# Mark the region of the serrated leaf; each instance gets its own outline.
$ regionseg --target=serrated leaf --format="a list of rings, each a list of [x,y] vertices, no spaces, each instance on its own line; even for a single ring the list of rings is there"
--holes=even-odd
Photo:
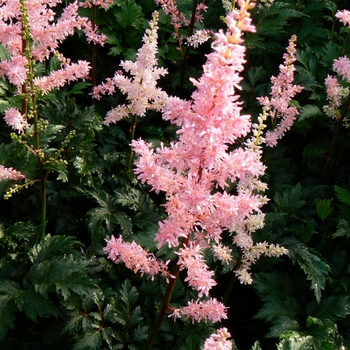
[[[262,350],[261,346],[260,345],[259,341],[256,341],[253,345],[251,349],[249,350]]]
[[[334,59],[340,58],[342,50],[342,47],[332,41],[328,41],[323,48],[321,52],[321,57],[320,61],[323,66],[330,69],[333,65]]]
[[[331,236],[336,237],[340,237],[344,236],[346,237],[350,237],[350,226],[348,221],[344,219],[340,219],[337,226],[337,231]]]
[[[130,325],[135,326],[139,324],[143,319],[141,308],[140,306],[136,306],[131,313],[129,319]]]
[[[100,330],[92,329],[88,329],[83,335],[75,344],[73,348],[73,350],[100,350],[102,345],[102,334]]]
[[[45,129],[40,132],[40,147],[45,148],[47,148],[49,143],[57,137],[65,127],[64,125],[50,124]]]
[[[97,288],[97,287],[88,276],[86,272],[86,268],[89,262],[80,259],[72,255],[68,256],[63,255],[62,257],[55,257],[54,259],[45,261],[34,265],[28,272],[26,278],[28,283],[32,283],[36,292],[41,294],[46,297],[49,292],[59,292],[65,301],[72,293],[82,296],[83,295],[91,295]]]
[[[285,317],[289,319],[297,319],[301,311],[300,305],[296,299],[288,296],[284,297],[286,298],[280,299],[273,299],[265,302],[263,306],[259,311],[254,318],[258,318],[265,319],[268,321],[273,322],[281,317]]]
[[[61,313],[57,307],[53,305],[52,299],[49,299],[33,291],[29,290],[22,293],[21,297],[16,299],[17,305],[21,304],[21,308],[32,321],[37,322],[37,317],[42,317],[59,316]]]
[[[281,316],[277,318],[277,319],[273,321],[273,325],[270,329],[270,330],[266,336],[267,337],[271,337],[276,338],[281,336],[284,334],[299,330],[300,328],[298,321],[296,319],[292,319],[286,316]]]
[[[114,230],[115,224],[119,224],[122,230],[123,234],[128,235],[132,234],[132,228],[131,219],[124,212],[120,211],[111,211],[105,207],[100,208],[96,208],[92,209],[88,212],[89,219],[89,223],[88,225],[91,232],[95,232],[97,227],[104,222],[106,226],[108,234]]]
[[[350,314],[350,305],[348,296],[333,295],[328,297],[324,298],[318,303],[311,301],[307,306],[306,310],[307,314],[323,321],[331,320],[332,321],[336,321],[340,319],[345,317]]]
[[[78,271],[77,271],[65,276],[60,280],[55,283],[57,292],[60,292],[65,300],[70,296],[72,292],[79,295],[88,295],[92,293],[92,291],[97,289],[97,287],[85,273]]]
[[[327,150],[323,148],[321,148],[312,144],[308,144],[303,150],[303,160],[308,163],[323,157],[326,154]]]
[[[274,197],[275,202],[279,211],[282,212],[290,213],[294,213],[303,206],[305,202],[302,198],[302,191],[300,183],[297,184],[297,185],[286,190],[282,193],[277,192],[275,196]]]
[[[321,110],[318,106],[314,105],[307,104],[300,108],[299,112],[298,121],[301,121],[307,119],[311,117],[322,115],[322,111]]]
[[[340,187],[341,186],[334,185],[335,194],[336,196],[342,203],[347,205],[350,206],[350,192],[344,188]]]
[[[73,88],[66,94],[66,96],[77,95],[85,94],[83,90],[91,86],[91,83],[87,82],[79,82],[75,84],[74,84]]]
[[[312,337],[310,336],[303,336],[297,334],[297,333],[291,334],[293,335],[287,337],[280,342],[277,346],[277,350],[311,350],[312,348]]]
[[[247,74],[248,80],[252,87],[254,86],[266,76],[266,72],[261,66],[259,67],[250,67],[247,72]]]
[[[77,238],[70,236],[56,236],[52,237],[48,233],[45,237],[43,241],[38,244],[34,245],[29,253],[29,257],[33,264],[37,264],[46,260],[54,259],[55,256],[61,256],[64,254],[70,254],[76,251],[75,249],[83,244],[75,239]]]
[[[293,283],[291,279],[287,274],[280,272],[276,272],[270,273],[259,273],[254,276],[254,283],[253,285],[255,289],[261,300],[266,301],[273,299],[280,299],[287,295],[292,287]]]
[[[62,331],[62,333],[67,333],[65,332],[73,333],[78,331],[81,329],[81,325],[83,320],[85,317],[85,315],[77,310],[74,310],[74,312],[70,312],[69,317],[66,322],[65,326]]]
[[[321,220],[325,220],[332,212],[332,210],[333,210],[331,206],[332,200],[326,199],[321,199],[323,200],[319,200],[316,207],[317,209],[317,213],[321,219]]]
[[[142,7],[136,4],[134,0],[124,0],[122,4],[119,11],[115,13],[116,20],[117,20],[119,25],[123,28],[125,28],[134,24],[136,20],[140,18],[142,14]]]
[[[148,196],[139,190],[131,187],[127,187],[127,188],[116,191],[114,197],[115,202],[123,206],[131,209],[137,211],[148,211],[153,205],[150,200]]]
[[[4,339],[7,333],[8,328],[14,329],[15,313],[16,309],[15,300],[13,296],[8,294],[6,295],[0,295],[0,340]]]
[[[148,327],[144,326],[138,325],[136,329],[133,333],[133,340],[140,342],[145,341],[148,337]]]
[[[122,285],[121,288],[120,293],[120,297],[123,302],[128,308],[128,309],[133,308],[137,301],[139,294],[136,288],[132,286],[130,282],[127,278]]]
[[[290,258],[292,259],[293,263],[297,262],[296,263],[300,266],[307,276],[307,278],[311,283],[311,288],[314,292],[317,301],[320,302],[321,300],[321,291],[325,288],[326,282],[326,276],[330,273],[330,268],[328,264],[318,255],[316,251],[312,249],[307,247],[303,244],[296,240],[292,238],[284,239],[281,243],[284,247],[288,249]]]

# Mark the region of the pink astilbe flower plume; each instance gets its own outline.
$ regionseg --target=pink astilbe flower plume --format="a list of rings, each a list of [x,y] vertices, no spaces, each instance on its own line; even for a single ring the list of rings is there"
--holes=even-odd
[[[224,305],[213,298],[206,301],[192,301],[188,302],[188,306],[180,308],[176,308],[172,310],[172,314],[169,317],[179,318],[184,317],[188,318],[192,320],[192,322],[196,321],[199,322],[203,321],[206,322],[210,321],[215,323],[220,321],[223,319],[227,319],[226,309],[227,309]]]
[[[23,115],[19,112],[19,110],[13,107],[6,109],[4,115],[5,113],[4,119],[7,125],[11,127],[12,127],[12,129],[17,131],[20,133],[24,131],[28,124],[26,120]]]
[[[167,270],[167,265],[163,262],[158,259],[152,254],[147,252],[139,245],[134,241],[130,243],[124,242],[122,236],[119,236],[117,240],[113,235],[104,249],[104,252],[108,254],[108,258],[109,258],[116,263],[123,262],[127,267],[131,269],[136,273],[140,272],[141,275],[146,274],[150,275],[153,279],[155,275],[160,274],[166,277],[171,276]]]
[[[6,180],[10,180],[17,181],[25,178],[25,176],[20,172],[10,167],[11,168],[7,168],[2,165],[0,165],[0,181]]]
[[[220,328],[205,341],[204,345],[203,350],[232,350],[232,342],[227,339],[231,337],[231,335],[226,328]]]
[[[347,82],[350,83],[350,59],[346,56],[342,57],[338,57],[340,58],[334,60],[333,65],[333,70]]]
[[[43,62],[48,59],[53,55],[57,55],[57,51],[62,41],[67,37],[74,34],[75,30],[80,30],[84,31],[88,41],[103,45],[106,39],[106,35],[99,35],[96,27],[94,28],[88,18],[78,15],[78,2],[76,1],[68,4],[63,10],[61,15],[57,18],[54,8],[62,2],[58,0],[48,1],[27,0],[25,9],[30,33],[30,51],[31,59],[37,62]],[[19,0],[9,0],[1,3],[0,14],[0,43],[8,52],[10,59],[0,62],[0,77],[7,77],[12,84],[16,85],[19,95],[22,91],[22,87],[28,78],[28,61],[23,51],[23,35],[21,22],[24,18],[23,7]],[[85,64],[81,61],[76,64],[71,63],[66,59],[59,56],[60,61],[64,62],[66,75],[67,80],[75,80],[79,78],[86,78],[89,72],[85,69],[84,74],[73,74],[72,71],[77,70]],[[62,87],[62,80],[58,78],[56,86],[52,79],[50,89],[43,89],[43,91],[48,91],[55,87]]]
[[[161,111],[167,98],[167,94],[157,86],[157,80],[166,74],[168,70],[157,67],[157,34],[158,12],[153,12],[153,18],[150,22],[150,29],[147,30],[143,38],[144,45],[138,50],[136,62],[122,60],[120,64],[126,72],[129,72],[132,78],[126,77],[123,73],[118,71],[113,78],[109,78],[100,85],[93,88],[93,98],[100,99],[102,94],[112,94],[119,88],[123,94],[127,95],[128,105],[119,106],[108,112],[105,120],[105,124],[115,123],[131,114],[139,116],[144,116],[147,110],[152,110]]]
[[[277,123],[277,119],[281,118],[280,123],[271,131],[267,132],[266,137],[266,144],[272,147],[276,146],[279,139],[282,138],[286,131],[290,129],[294,122],[295,118],[298,113],[298,109],[290,104],[293,97],[298,93],[302,91],[303,87],[293,84],[295,67],[294,65],[296,48],[295,47],[295,43],[297,39],[294,34],[289,41],[289,45],[287,48],[287,53],[283,54],[284,64],[279,66],[280,72],[277,77],[272,76],[271,79],[272,86],[271,97],[259,97],[258,100],[260,104],[268,108],[268,112],[272,119],[274,124]]]
[[[341,122],[345,127],[349,128],[350,126],[349,118],[346,114],[346,109],[342,113],[340,108],[342,105],[344,98],[349,96],[350,71],[350,60],[345,54],[345,56],[334,59],[332,68],[337,74],[340,79],[336,77],[328,75],[325,80],[325,84],[327,96],[327,100],[330,101],[328,105],[323,106],[323,110],[325,114],[337,122]],[[350,26],[350,11],[346,10],[342,10],[337,12],[335,16],[339,18],[341,22],[345,25]],[[340,84],[341,78],[344,81],[347,83],[347,87],[345,84]]]
[[[166,219],[159,223],[159,229],[155,236],[158,249],[167,246],[175,250],[178,260],[173,275],[178,277],[180,269],[187,273],[185,280],[189,286],[198,292],[198,297],[209,297],[210,290],[215,286],[214,272],[210,270],[205,260],[205,250],[213,247],[215,257],[226,263],[230,260],[227,255],[232,251],[222,246],[222,233],[229,230],[233,237],[232,243],[240,250],[249,252],[255,247],[250,234],[262,226],[263,218],[261,207],[266,203],[266,199],[260,192],[267,187],[258,179],[264,174],[265,168],[261,161],[261,135],[264,124],[262,118],[258,125],[253,125],[250,116],[242,113],[242,104],[236,91],[240,89],[241,75],[245,62],[245,47],[243,43],[243,31],[256,31],[250,20],[249,10],[255,6],[248,1],[238,0],[238,4],[240,8],[229,13],[226,18],[228,27],[227,32],[221,31],[215,35],[215,40],[212,45],[213,51],[207,55],[207,61],[203,67],[203,74],[199,80],[191,79],[196,88],[189,101],[174,97],[168,97],[163,107],[163,118],[178,126],[177,140],[166,146],[162,144],[156,149],[142,140],[132,141],[132,146],[137,156],[135,172],[139,180],[150,185],[153,191],[166,193],[165,209],[168,215]],[[217,322],[227,317],[225,306],[214,298],[204,301],[192,301],[186,306],[174,309],[170,307],[164,312],[171,312],[173,317],[189,317],[194,321]],[[243,283],[250,283],[251,277],[249,271],[250,265],[246,265],[247,275]],[[236,194],[231,194],[230,184],[236,184]],[[247,139],[244,145],[236,143],[237,139]],[[273,254],[273,247],[266,247],[266,252]]]
[[[350,11],[348,10],[341,10],[343,11],[338,11],[335,16],[338,18],[339,18],[340,22],[341,22],[345,25],[350,26]]]

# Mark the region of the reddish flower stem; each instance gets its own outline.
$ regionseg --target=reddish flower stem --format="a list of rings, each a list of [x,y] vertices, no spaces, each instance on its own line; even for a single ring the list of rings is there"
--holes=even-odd
[[[174,269],[171,273],[171,275],[175,277],[170,279],[169,283],[168,283],[164,297],[162,306],[159,312],[157,320],[147,344],[145,350],[151,350],[151,348],[158,334],[165,317],[166,314],[170,312],[170,302],[173,291],[180,272],[180,265],[176,264],[175,268]],[[183,246],[187,246],[189,241],[189,235],[184,241],[182,245]]]

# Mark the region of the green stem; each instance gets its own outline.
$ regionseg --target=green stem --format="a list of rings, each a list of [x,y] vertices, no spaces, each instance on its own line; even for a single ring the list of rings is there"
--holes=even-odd
[[[34,132],[34,144],[36,155],[39,165],[39,170],[41,186],[41,195],[40,193],[41,201],[41,221],[40,232],[38,238],[38,242],[42,241],[45,236],[46,220],[47,194],[47,190],[46,188],[48,172],[44,168],[43,156],[42,151],[40,148],[40,140],[38,128],[38,116],[36,95],[32,93],[32,102],[33,116],[34,122],[33,120]],[[32,90],[34,86],[31,80]]]
[[[133,141],[134,139],[135,132],[137,119],[137,115],[133,115],[133,118],[132,123],[130,129],[130,140]],[[132,147],[130,147],[130,151],[129,156],[127,167],[127,173],[129,173],[131,172],[133,156],[134,152],[133,153]]]
[[[34,84],[35,71],[31,45],[31,41],[33,40],[30,28],[30,22],[28,12],[28,4],[26,0],[20,0],[21,5],[20,9],[22,17],[21,19],[22,29],[22,55],[26,57],[28,61],[28,66],[27,79],[25,83],[22,87],[22,91],[24,95],[24,99],[22,101],[22,112],[25,112],[28,118],[33,116],[34,138],[34,152],[36,155],[39,165],[39,173],[41,185],[40,195],[41,203],[41,225],[39,234],[37,239],[39,242],[44,239],[45,235],[46,219],[46,194],[47,196],[46,188],[48,172],[44,168],[44,155],[43,151],[40,147],[40,143],[38,121],[38,115],[36,91]],[[30,113],[28,113],[28,96],[31,97]],[[29,85],[30,90],[26,89]]]
[[[170,279],[169,283],[168,283],[164,297],[162,306],[159,312],[157,320],[147,344],[145,350],[151,350],[151,348],[158,334],[165,317],[167,313],[171,312],[170,303],[171,297],[176,283],[179,276],[180,269],[180,265],[176,264],[175,268],[174,269],[171,273],[171,275],[175,277]],[[188,245],[189,237],[189,235],[182,244],[183,246]]]

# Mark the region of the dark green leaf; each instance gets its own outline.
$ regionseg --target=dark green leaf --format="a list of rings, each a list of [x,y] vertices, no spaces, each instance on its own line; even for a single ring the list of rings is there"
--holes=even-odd
[[[332,208],[331,206],[332,200],[324,199],[320,200],[319,200],[317,204],[317,213],[321,219],[321,220],[325,220],[332,212]]]

